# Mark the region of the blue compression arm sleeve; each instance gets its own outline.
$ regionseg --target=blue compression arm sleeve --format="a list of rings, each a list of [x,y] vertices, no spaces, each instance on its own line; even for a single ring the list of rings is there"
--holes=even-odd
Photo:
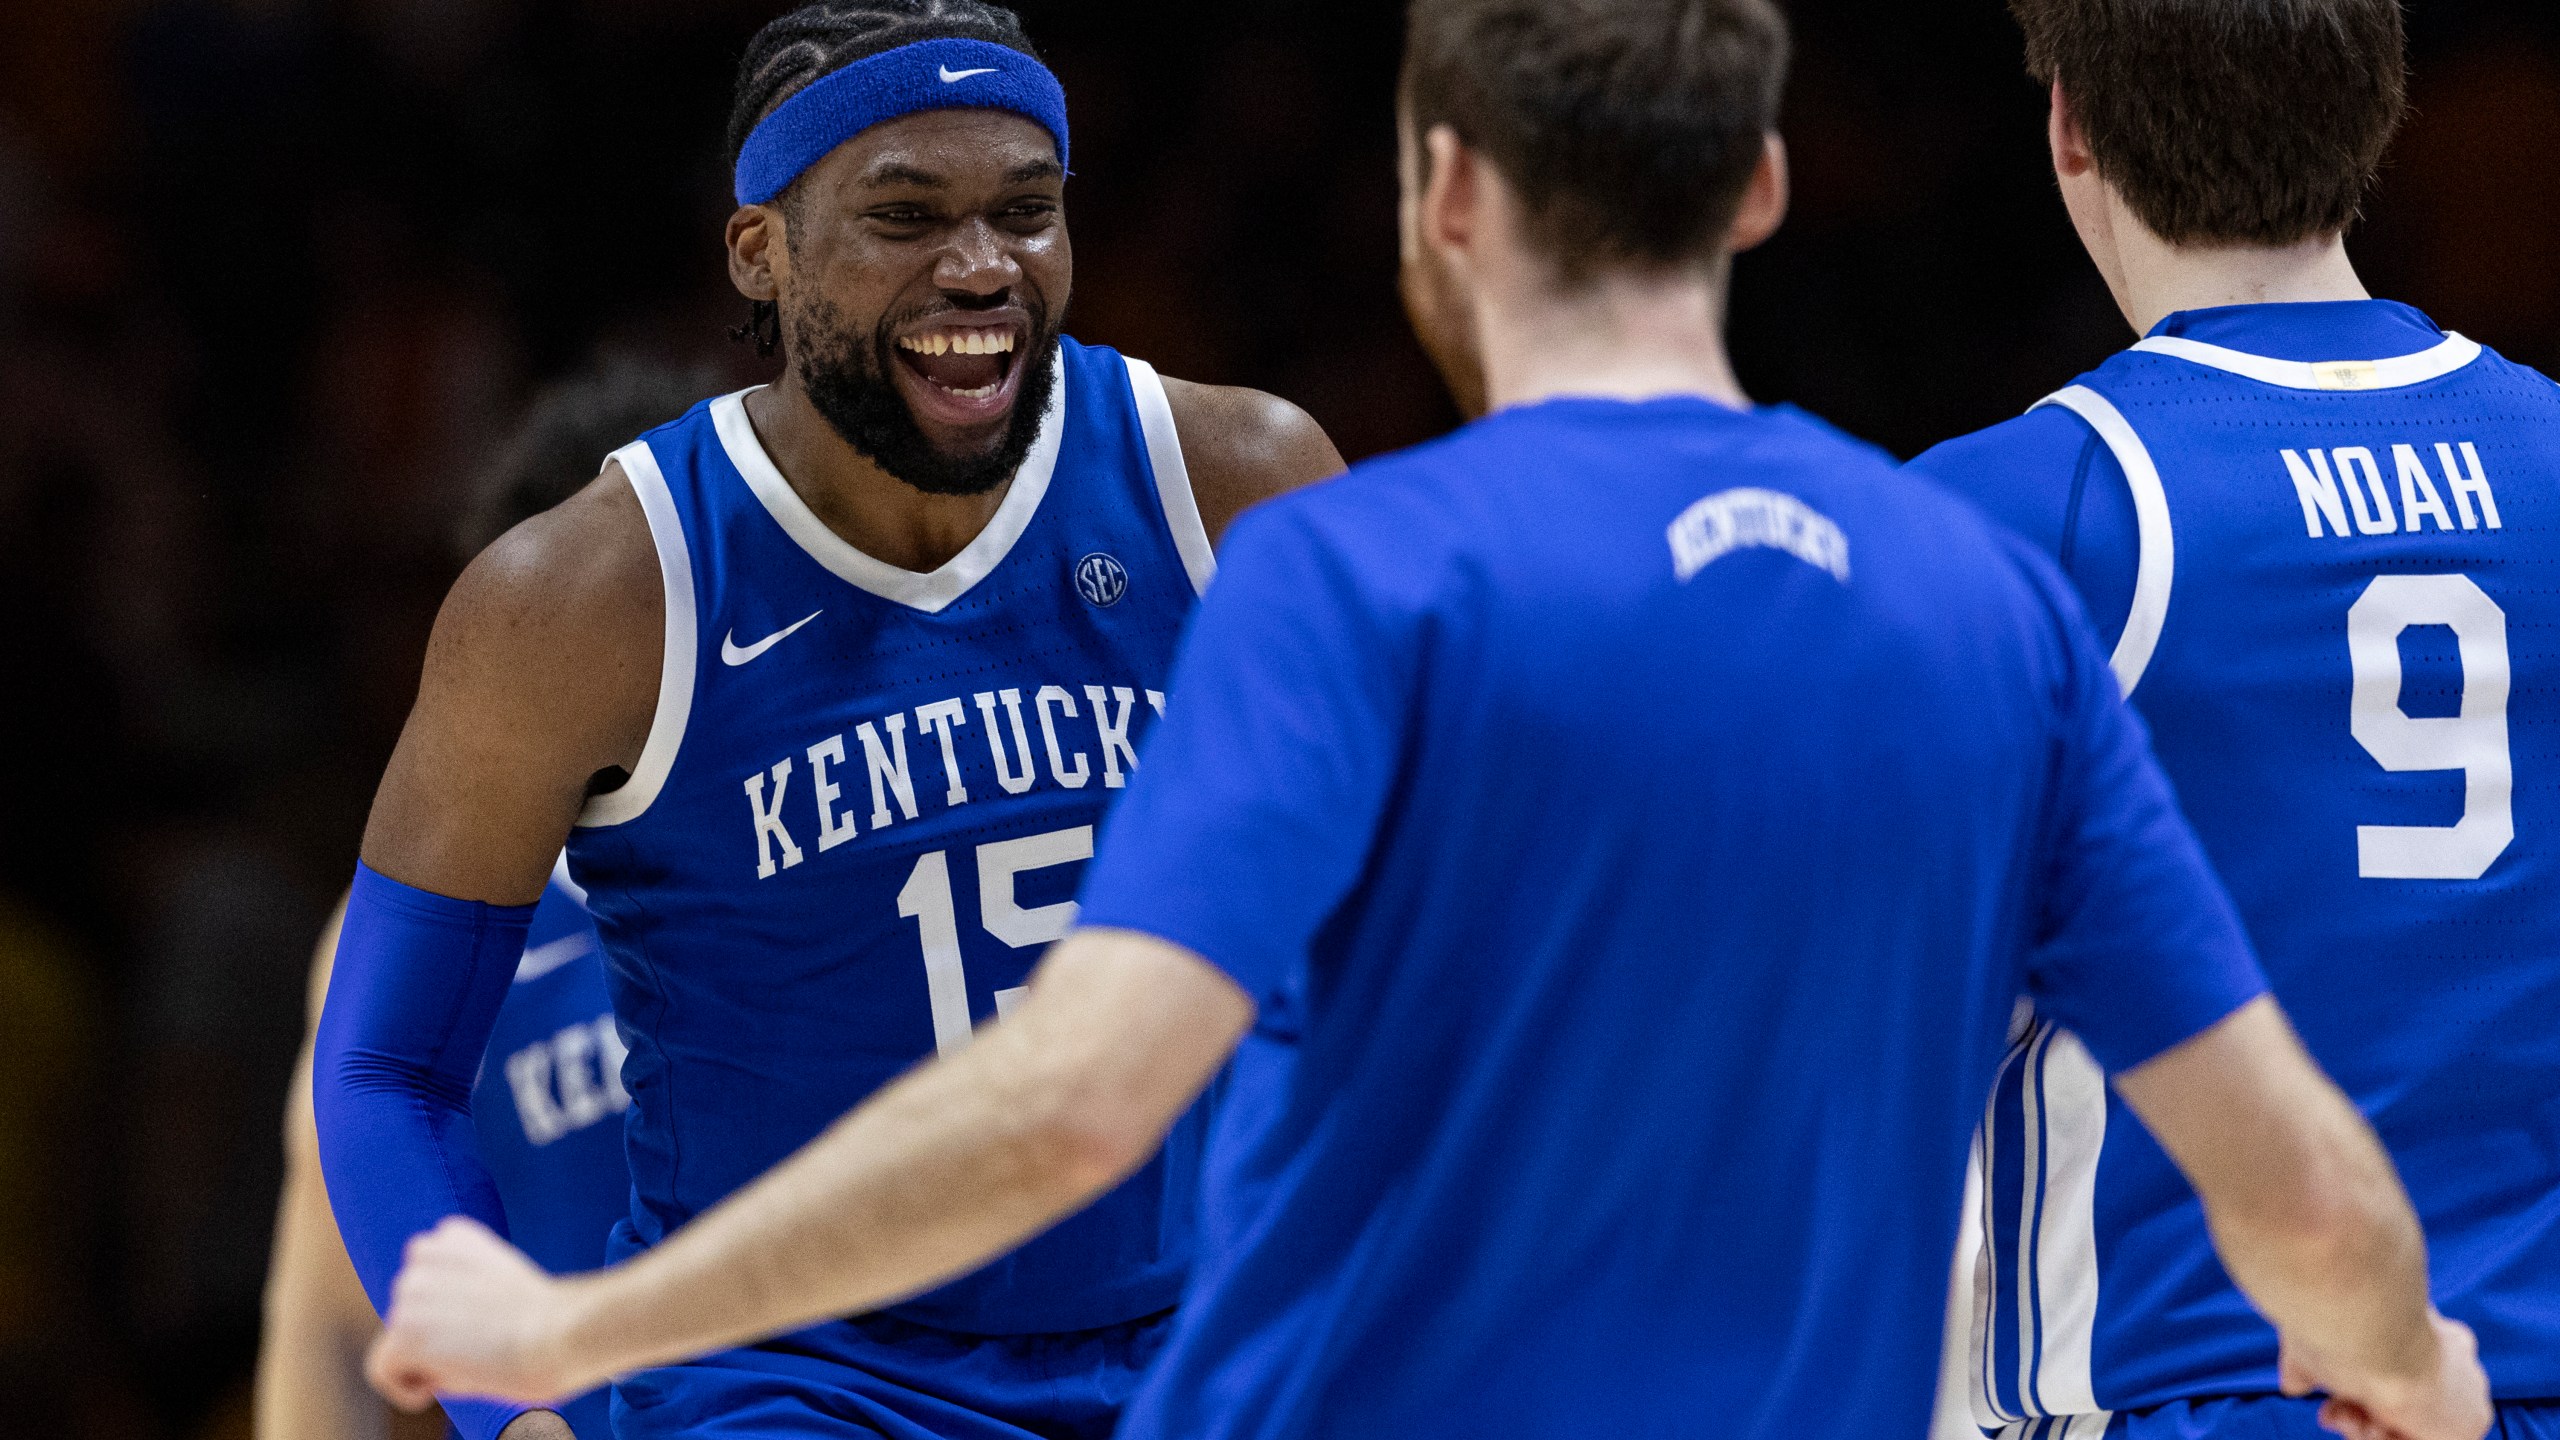
[[[500,1198],[478,1151],[469,1102],[481,1059],[521,957],[535,906],[505,907],[455,900],[418,890],[358,865],[315,1044],[313,1094],[325,1185],[349,1255],[377,1311],[386,1311],[407,1240],[454,1214],[465,1214],[505,1234]],[[493,1400],[444,1398],[444,1409],[465,1440],[491,1440],[527,1408]]]

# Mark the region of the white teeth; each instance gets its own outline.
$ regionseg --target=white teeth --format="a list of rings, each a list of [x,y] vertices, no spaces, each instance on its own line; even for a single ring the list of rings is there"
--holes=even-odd
[[[978,355],[1011,354],[1016,348],[1016,336],[1011,332],[964,331],[960,332],[937,332],[926,335],[905,337],[898,342],[902,348],[924,356],[937,357],[949,354]]]

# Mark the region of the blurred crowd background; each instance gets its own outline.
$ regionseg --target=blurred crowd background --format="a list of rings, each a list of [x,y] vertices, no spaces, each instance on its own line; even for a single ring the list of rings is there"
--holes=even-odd
[[[280,1164],[278,1131],[313,934],[348,875],[371,788],[404,716],[474,474],[536,387],[617,354],[703,365],[742,386],[765,372],[723,333],[743,316],[722,269],[723,125],[735,56],[784,0],[0,0],[0,1432],[129,1440],[246,1434],[246,1389]],[[1073,96],[1081,170],[1069,193],[1080,264],[1071,328],[1193,379],[1263,386],[1309,408],[1354,458],[1430,436],[1454,420],[1395,307],[1391,111],[1401,7],[1392,0],[1031,0],[1023,7]],[[1801,52],[1787,120],[1799,197],[1786,234],[1742,264],[1734,336],[1745,381],[1903,454],[2013,413],[2129,338],[2073,243],[2043,165],[2042,108],[1999,0],[1796,0]],[[2545,0],[2413,0],[2417,110],[2355,248],[2377,287],[2528,363],[2560,370],[2560,8]]]

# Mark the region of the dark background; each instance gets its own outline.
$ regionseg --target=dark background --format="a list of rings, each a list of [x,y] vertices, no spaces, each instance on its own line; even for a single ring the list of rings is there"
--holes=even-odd
[[[735,56],[780,0],[0,0],[0,1429],[17,1436],[240,1435],[279,1165],[278,1129],[312,935],[349,871],[368,796],[405,711],[470,481],[533,388],[613,350],[712,363],[747,384],[760,367],[721,336],[740,316],[723,276],[721,135]],[[1189,378],[1267,387],[1309,408],[1355,458],[1430,435],[1453,420],[1395,307],[1390,110],[1401,7],[1388,0],[1036,0],[1025,9],[1073,95],[1080,174],[1069,192],[1081,263],[1071,328]],[[1788,231],[1740,266],[1733,338],[1746,382],[1903,453],[2014,413],[2129,338],[2074,244],[2044,168],[2042,109],[1998,0],[1799,1],[1800,60],[1787,121],[1800,191]],[[2560,367],[2560,7],[2543,0],[2415,0],[2417,110],[2355,248],[2375,286],[2530,364]]]

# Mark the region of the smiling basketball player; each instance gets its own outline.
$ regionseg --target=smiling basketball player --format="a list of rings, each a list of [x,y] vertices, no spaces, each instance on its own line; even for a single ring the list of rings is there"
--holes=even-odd
[[[606,942],[614,1006],[627,1039],[633,1210],[615,1234],[617,1254],[648,1247],[797,1149],[879,1086],[1011,1006],[1043,946],[1065,933],[1102,811],[1127,783],[1184,621],[1213,572],[1212,544],[1246,505],[1339,470],[1336,451],[1307,417],[1268,396],[1162,380],[1148,366],[1061,337],[1073,272],[1062,198],[1070,149],[1064,95],[1008,11],[972,0],[838,0],[769,25],[746,56],[733,128],[738,209],[727,227],[731,274],[788,363],[775,386],[711,401],[618,453],[592,489],[498,545],[459,584],[438,624],[419,700],[375,805],[316,1055],[317,1115],[333,1207],[378,1306],[409,1238],[452,1213],[500,1222],[463,1103],[545,877],[564,842]],[[900,1306],[622,1382],[613,1406],[619,1435],[1104,1436],[1184,1284],[1196,1139],[1187,1127],[1155,1165],[1021,1253]],[[466,1431],[492,1432],[514,1409],[455,1402]]]

